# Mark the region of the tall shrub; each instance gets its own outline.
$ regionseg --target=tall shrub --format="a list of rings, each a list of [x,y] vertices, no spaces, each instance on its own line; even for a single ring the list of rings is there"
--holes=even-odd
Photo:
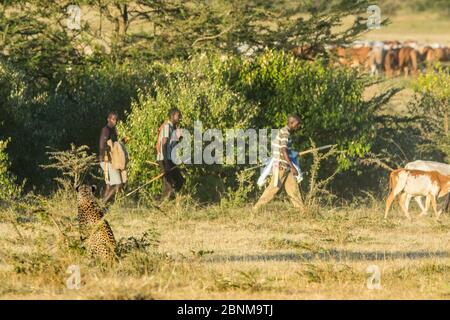
[[[153,92],[141,91],[137,100],[133,102],[131,109],[126,121],[119,126],[119,130],[130,138],[128,145],[131,160],[130,167],[130,183],[136,185],[144,183],[160,171],[157,167],[148,163],[148,160],[156,161],[156,151],[155,146],[159,127],[167,118],[167,113],[171,108],[176,107],[182,111],[183,117],[182,127],[186,129],[193,135],[194,121],[201,121],[204,131],[208,129],[217,129],[224,133],[227,128],[250,128],[255,115],[258,110],[256,106],[249,103],[239,94],[232,91],[227,83],[223,81],[222,71],[223,64],[217,56],[210,57],[203,55],[195,57],[187,62],[176,61],[165,65],[165,76],[159,81],[154,84]],[[225,164],[223,165],[185,165],[186,189],[189,193],[198,195],[201,199],[208,200],[216,199],[219,194],[236,179],[236,167]],[[147,189],[155,194],[159,187],[158,181]]]
[[[138,89],[151,85],[153,76],[156,72],[144,65],[127,63],[121,65],[111,64],[106,61],[99,65],[83,66],[68,66],[65,75],[55,79],[46,85],[41,86],[28,82],[26,76],[10,68],[0,73],[0,82],[5,85],[0,88],[0,137],[11,137],[12,141],[9,149],[12,165],[11,169],[19,178],[28,180],[28,188],[33,186],[51,188],[56,186],[52,181],[53,176],[48,171],[44,171],[39,165],[48,164],[47,146],[57,150],[62,150],[72,143],[79,145],[87,145],[95,153],[98,149],[98,140],[101,129],[105,124],[108,111],[118,111],[121,116],[130,108],[131,100],[137,96]]]
[[[205,129],[214,128],[223,131],[228,128],[239,128],[270,129],[284,127],[288,113],[298,113],[302,118],[301,131],[294,135],[294,147],[298,150],[309,148],[313,140],[317,145],[330,144],[338,144],[338,158],[322,165],[324,175],[334,172],[337,166],[342,170],[355,169],[357,163],[356,159],[369,151],[376,136],[376,112],[389,96],[387,92],[369,101],[363,100],[363,91],[369,82],[355,71],[341,68],[331,69],[320,61],[306,62],[298,60],[289,54],[277,51],[267,51],[253,60],[244,60],[238,57],[223,59],[217,56],[196,56],[188,62],[165,64],[165,75],[156,85],[153,93],[142,92],[134,103],[126,121],[122,126],[122,131],[131,138],[129,145],[131,157],[131,181],[138,184],[143,183],[157,173],[158,169],[145,161],[155,158],[155,145],[158,128],[171,107],[179,107],[184,114],[183,127],[192,129],[194,120],[202,120]],[[194,189],[201,187],[210,195],[216,190],[233,189],[240,185],[235,175],[243,168],[235,165],[193,165],[186,168],[189,172],[187,188],[188,192],[206,194]],[[301,162],[305,169],[310,166],[310,158],[303,158]],[[155,183],[149,191],[156,192],[159,186]]]
[[[19,196],[21,191],[21,187],[16,184],[16,177],[10,173],[9,169],[10,165],[9,159],[6,150],[7,145],[10,140],[0,140],[0,202],[10,200],[11,198],[15,198]]]
[[[267,51],[253,60],[246,60],[234,66],[238,74],[234,81],[234,87],[245,95],[247,99],[261,105],[261,111],[255,121],[255,125],[259,127],[284,127],[288,113],[298,113],[302,119],[301,128],[295,139],[296,147],[302,149],[310,146],[309,138],[319,144],[338,144],[340,149],[352,155],[361,155],[370,148],[370,143],[374,135],[374,121],[375,111],[381,106],[371,101],[367,102],[363,100],[363,93],[368,81],[355,70],[340,68],[331,68],[320,61],[310,62],[299,60],[290,54],[280,51]],[[341,165],[346,168],[350,165],[347,158],[342,157]]]
[[[423,135],[428,138],[431,143],[422,144],[422,148],[429,152],[434,152],[443,153],[449,162],[450,158],[450,90],[450,72],[441,65],[435,67],[431,68],[424,74],[420,75],[414,85],[415,95],[414,100],[410,103],[409,108],[411,113],[420,117],[420,125]]]

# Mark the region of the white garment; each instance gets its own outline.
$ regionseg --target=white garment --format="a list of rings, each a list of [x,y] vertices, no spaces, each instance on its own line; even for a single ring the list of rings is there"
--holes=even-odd
[[[257,181],[257,184],[260,188],[264,186],[267,179],[272,173],[273,171],[274,159],[272,156],[266,163],[266,165]],[[296,175],[295,177],[298,183],[299,183],[303,180],[303,176],[299,166],[297,163],[292,160],[295,160],[291,158],[291,160],[298,173],[297,177]]]

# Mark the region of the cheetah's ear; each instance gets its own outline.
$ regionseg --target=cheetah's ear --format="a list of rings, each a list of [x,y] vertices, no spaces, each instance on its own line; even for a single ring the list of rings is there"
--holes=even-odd
[[[91,185],[91,189],[93,193],[97,190],[97,186],[95,185]]]

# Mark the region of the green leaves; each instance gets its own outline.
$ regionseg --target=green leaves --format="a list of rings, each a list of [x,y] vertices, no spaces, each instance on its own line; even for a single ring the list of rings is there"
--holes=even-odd
[[[8,156],[6,153],[6,148],[10,140],[0,140],[0,201],[8,201],[19,196],[22,190],[21,186],[16,184],[16,178],[9,170],[10,164]]]
[[[430,67],[428,71],[424,74],[421,74],[417,80],[414,85],[414,90],[418,93],[425,95],[431,95],[436,99],[440,101],[447,102],[447,105],[450,98],[450,72],[438,63],[435,67]]]
[[[62,176],[55,178],[55,179],[66,191],[76,187],[83,183],[85,178],[91,175],[91,176],[95,177],[90,170],[97,165],[96,156],[97,155],[89,153],[89,147],[85,145],[77,147],[72,142],[70,149],[62,151],[48,151],[47,154],[51,163],[51,164],[40,166],[45,169],[53,169],[58,171]]]
[[[298,113],[303,118],[300,132],[297,136],[297,148],[309,148],[308,139],[312,138],[317,144],[338,143],[343,150],[350,147],[351,142],[364,145],[371,135],[371,124],[373,124],[374,109],[368,107],[361,97],[365,86],[365,79],[360,77],[356,71],[342,68],[335,68],[331,69],[319,61],[313,63],[295,59],[292,55],[279,51],[270,50],[252,60],[232,67],[240,68],[239,79],[233,86],[243,93],[247,98],[262,107],[253,124],[257,127],[279,128],[285,124],[286,118],[289,113]]]
[[[368,82],[355,71],[341,68],[331,69],[319,61],[313,63],[302,61],[283,51],[269,50],[251,60],[235,58],[221,60],[219,55],[197,55],[187,62],[176,61],[159,65],[161,74],[150,91],[141,91],[125,121],[120,124],[120,130],[131,139],[129,145],[131,160],[130,181],[140,185],[159,173],[159,168],[149,165],[147,161],[156,159],[155,146],[158,128],[165,119],[167,111],[173,107],[179,107],[183,113],[183,127],[192,132],[195,120],[202,121],[204,130],[211,128],[222,130],[236,128],[275,129],[284,126],[288,113],[298,113],[302,118],[301,130],[294,135],[294,149],[303,150],[310,147],[310,139],[321,145],[333,143],[338,145],[339,152],[322,165],[325,174],[336,169],[347,170],[356,167],[355,159],[362,157],[369,151],[376,136],[376,122],[375,113],[386,100],[379,97],[367,102],[363,100],[362,93]],[[232,192],[246,187],[235,173],[242,169],[238,166],[220,166],[197,165],[186,167],[187,177],[186,191],[191,194],[211,196],[217,192]],[[307,157],[301,159],[303,168],[309,168],[311,159]],[[157,193],[160,185],[155,184],[146,191]],[[220,183],[212,182],[212,177],[220,177]],[[252,191],[245,192],[245,197],[251,196]],[[199,190],[207,185],[204,191]]]
[[[415,93],[415,100],[409,106],[411,113],[420,117],[420,127],[423,136],[427,138],[429,142],[422,145],[422,149],[433,152],[442,153],[450,160],[450,126],[449,122],[450,112],[450,72],[445,68],[439,64],[435,66],[430,66],[425,74],[421,74],[415,82],[413,86]]]

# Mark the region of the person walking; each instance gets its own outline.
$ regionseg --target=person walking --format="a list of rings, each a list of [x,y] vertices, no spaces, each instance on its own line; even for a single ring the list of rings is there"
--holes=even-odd
[[[178,108],[174,108],[169,111],[168,116],[169,119],[162,124],[159,129],[156,148],[157,150],[157,162],[163,174],[164,172],[163,180],[163,184],[161,196],[161,199],[174,198],[176,194],[182,187],[184,183],[184,179],[179,168],[174,163],[172,157],[172,151],[176,144],[180,141],[181,137],[179,133],[179,126],[182,119],[182,113]]]
[[[104,173],[105,187],[102,199],[105,204],[113,200],[122,187],[122,177],[120,169],[115,169],[112,164],[112,147],[118,139],[116,125],[118,120],[118,116],[116,112],[112,111],[108,113],[106,126],[103,127],[100,134],[99,143],[99,157],[100,165]]]
[[[292,146],[291,134],[299,128],[300,124],[300,117],[297,115],[289,115],[288,118],[287,125],[279,130],[277,136],[272,145],[274,162],[273,167],[273,173],[270,183],[265,190],[257,202],[253,207],[253,210],[256,211],[264,205],[271,201],[281,188],[284,187],[294,207],[302,209],[303,208],[303,204],[298,183],[296,178],[299,174],[295,166],[293,160],[288,156],[291,152]]]

